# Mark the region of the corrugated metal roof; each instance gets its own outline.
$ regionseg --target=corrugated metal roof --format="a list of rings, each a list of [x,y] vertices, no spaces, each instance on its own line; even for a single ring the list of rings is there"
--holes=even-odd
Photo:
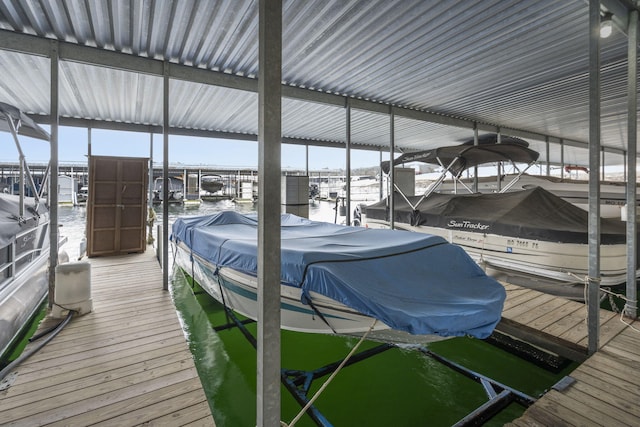
[[[434,113],[575,141],[588,141],[588,3],[582,0],[555,1],[483,0],[474,1],[374,0],[283,0],[283,82],[288,86],[309,89],[309,93],[333,94]],[[68,1],[4,0],[0,2],[0,30],[126,54],[100,59],[114,68],[82,63],[84,59],[60,57],[60,110],[61,116],[131,124],[160,125],[162,121],[162,76],[119,70],[132,57],[163,60],[200,70],[210,70],[226,77],[243,77],[243,84],[250,85],[258,73],[257,0],[158,0]],[[255,91],[172,79],[170,86],[170,122],[175,128],[224,132],[255,137],[257,130],[257,96]],[[49,114],[49,62],[41,47],[33,47],[24,39],[24,45],[1,51],[0,101],[9,102],[35,114]],[[610,38],[602,41],[602,145],[623,151],[626,146],[626,36],[617,30]],[[283,136],[289,140],[345,144],[345,106],[286,98],[283,103]],[[398,116],[395,123],[395,144],[401,150],[423,149],[455,142],[473,135],[472,130]],[[357,145],[385,150],[389,143],[389,116],[380,112],[352,110],[352,142]],[[587,150],[567,145],[564,158],[586,164]],[[551,150],[551,161],[560,162],[559,150]]]

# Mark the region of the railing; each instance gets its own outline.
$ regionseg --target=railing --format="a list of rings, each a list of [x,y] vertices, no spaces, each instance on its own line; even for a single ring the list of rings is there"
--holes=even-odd
[[[29,229],[17,234],[11,243],[0,250],[3,258],[8,261],[0,265],[0,289],[7,282],[14,277],[21,271],[25,269],[35,259],[40,256],[43,250],[43,246],[47,244],[45,237],[41,234],[47,234],[43,231],[49,226],[49,221],[38,223],[37,227]],[[33,233],[33,241],[34,247],[26,250],[19,251],[17,246],[21,238]],[[4,252],[7,248],[6,259]]]

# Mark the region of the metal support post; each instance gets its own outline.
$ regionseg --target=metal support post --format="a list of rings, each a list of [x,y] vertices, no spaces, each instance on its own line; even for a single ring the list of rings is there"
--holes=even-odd
[[[169,164],[169,131],[170,127],[169,118],[169,91],[170,87],[169,72],[169,66],[168,62],[164,62],[163,93],[163,180],[162,191],[163,195],[162,204],[163,215],[162,226],[162,249],[163,290],[169,290],[169,246],[168,242],[169,232],[169,178],[168,174]]]
[[[550,148],[549,137],[547,136],[545,137],[546,155],[546,176],[550,176],[550,169],[551,165],[550,156]]]
[[[627,262],[626,295],[629,302],[625,305],[624,314],[632,318],[637,317],[637,291],[636,278],[637,260],[636,256],[637,250],[637,223],[635,219],[637,214],[636,174],[637,158],[637,57],[638,35],[638,10],[632,10],[629,15],[628,32],[628,126],[628,153],[626,157],[627,165],[626,169],[628,174],[627,179],[626,196],[627,222],[626,220]]]
[[[148,191],[148,204],[147,208],[148,212],[147,219],[148,225],[148,229],[147,244],[151,245],[154,243],[153,230],[155,217],[155,213],[153,209],[153,195],[154,183],[153,178],[154,174],[153,169],[153,133],[150,133],[149,137],[149,152]]]
[[[390,107],[390,160],[389,177],[388,175],[389,183],[389,220],[390,228],[393,229],[395,228],[395,168],[394,164],[395,140],[395,114],[393,108],[394,107]]]
[[[55,270],[58,263],[58,245],[59,237],[58,226],[59,222],[58,215],[58,174],[59,162],[58,153],[59,131],[59,54],[57,41],[51,41],[50,74],[51,72],[50,95],[50,107],[51,127],[50,150],[50,172],[48,201],[50,210],[50,244],[49,267],[49,292],[48,305],[50,310],[52,308],[55,294]]]
[[[599,34],[600,18],[600,0],[589,0],[589,170],[593,173],[589,173],[588,250],[588,286],[587,295],[588,353],[593,354],[599,349],[599,289],[600,265],[600,184],[599,175],[601,126],[600,125],[600,38]]]
[[[346,173],[345,180],[346,178],[345,189],[346,203],[345,222],[346,226],[351,224],[350,206],[351,200],[351,104],[349,98],[347,98],[346,105],[346,117],[345,121],[346,127],[346,145],[345,149],[346,153]]]
[[[561,179],[564,179],[564,168],[565,164],[564,159],[564,142],[561,138],[560,140],[560,148],[561,152],[560,153],[561,173]]]
[[[478,191],[478,166],[474,164],[474,175],[473,186],[473,190],[476,194]],[[479,141],[478,126],[477,122],[474,122],[473,126],[474,134],[474,146],[475,146],[479,145]]]
[[[379,188],[379,197],[380,201],[384,196],[383,179],[383,171],[381,166],[380,165],[379,172],[380,179]],[[378,164],[381,165],[383,160],[383,151],[379,149],[379,160]]]
[[[282,30],[282,0],[259,0],[259,69],[258,84],[259,116],[258,129],[259,151],[258,236],[258,282],[257,403],[257,427],[279,427],[281,414],[280,384],[281,374],[280,293],[281,250],[280,242],[281,168],[281,137],[282,104],[281,97]]]

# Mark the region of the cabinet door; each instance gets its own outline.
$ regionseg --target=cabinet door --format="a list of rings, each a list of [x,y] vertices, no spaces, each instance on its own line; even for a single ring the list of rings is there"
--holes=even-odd
[[[92,156],[90,162],[89,195],[87,205],[87,256],[124,254],[135,252],[143,252],[146,247],[146,229],[145,225],[146,211],[146,195],[148,164],[148,160],[143,158],[135,158]]]
[[[120,161],[121,175],[120,185],[119,226],[119,250],[121,253],[144,252],[146,245],[146,229],[147,201],[148,193],[147,189],[148,171],[148,163],[147,159],[124,159]]]

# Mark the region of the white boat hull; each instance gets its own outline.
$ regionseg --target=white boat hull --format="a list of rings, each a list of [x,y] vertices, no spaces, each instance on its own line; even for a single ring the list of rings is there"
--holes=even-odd
[[[0,355],[4,354],[12,345],[46,298],[48,290],[48,266],[49,250],[45,249],[30,264],[8,283],[3,285],[0,295]]]
[[[373,327],[367,336],[368,339],[385,342],[409,344],[423,344],[448,338],[435,335],[413,335],[406,332],[392,329],[385,324],[315,292],[310,293],[316,312],[312,307],[301,302],[301,289],[281,284],[281,329],[309,333],[334,334],[352,336],[361,336]],[[257,278],[223,266],[216,273],[216,266],[190,252],[181,242],[177,247],[175,259],[178,266],[194,279],[210,296],[234,311],[253,320],[257,320],[258,307],[257,298]]]

